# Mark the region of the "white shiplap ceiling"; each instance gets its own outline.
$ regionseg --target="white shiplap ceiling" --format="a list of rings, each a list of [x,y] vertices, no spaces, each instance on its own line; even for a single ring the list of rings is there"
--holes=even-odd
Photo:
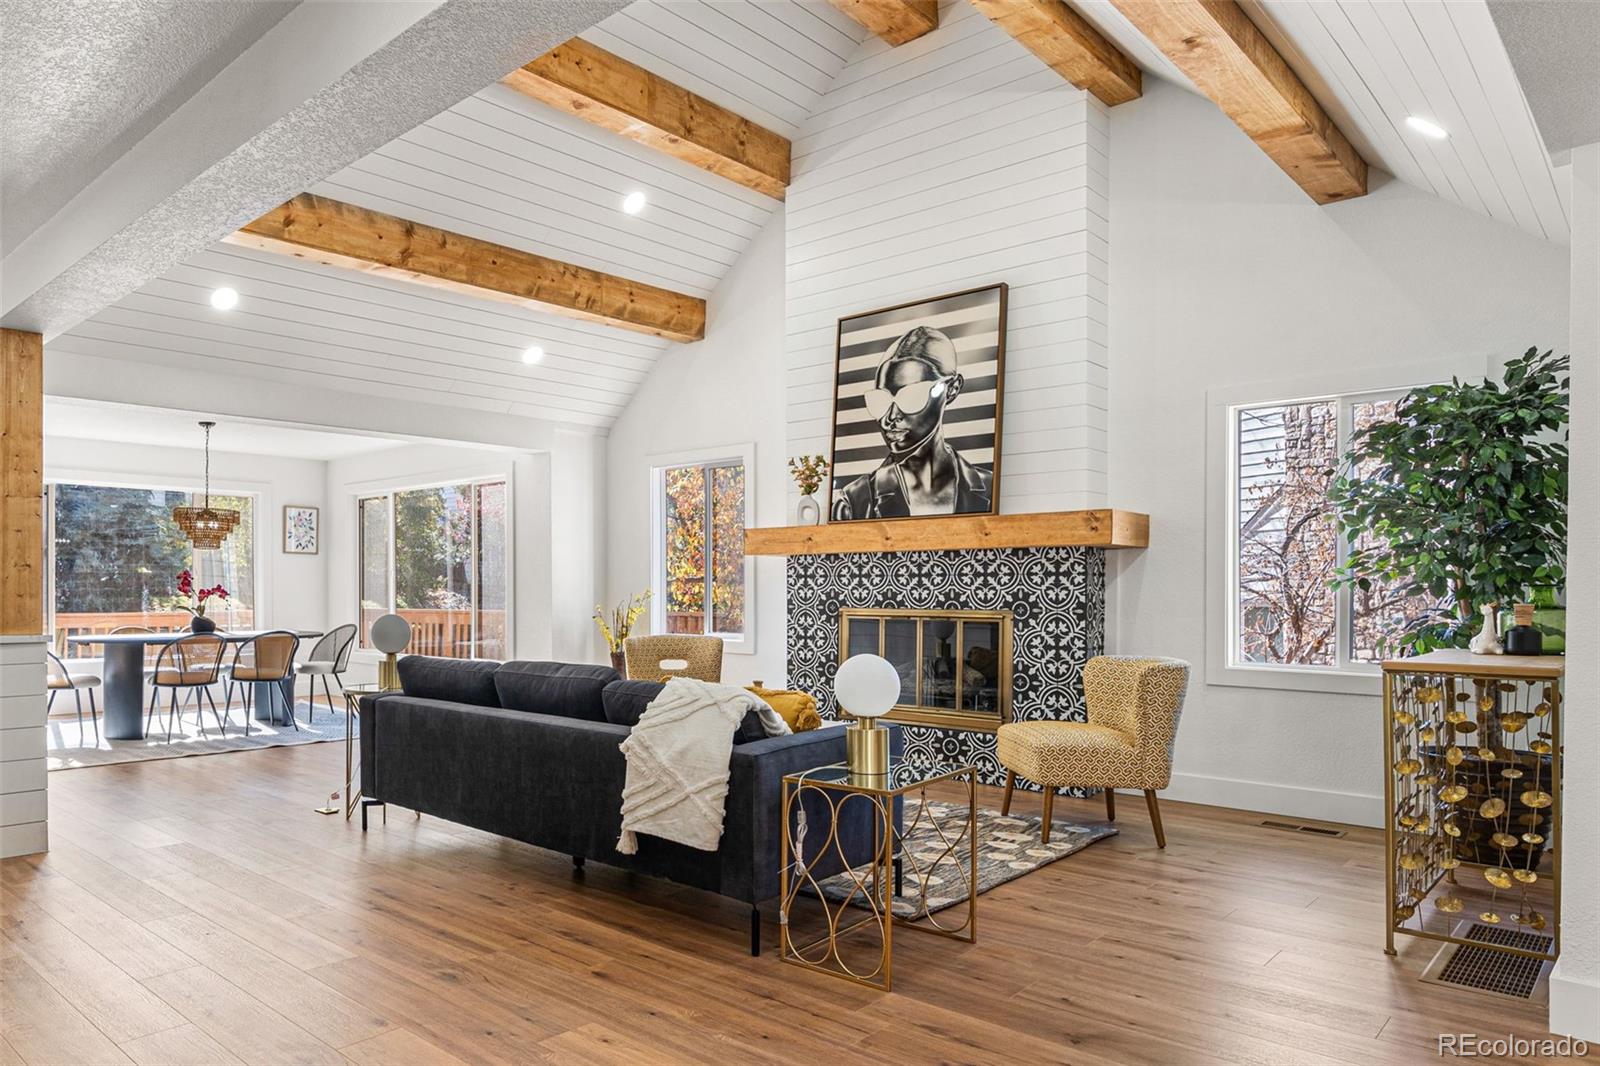
[[[1422,190],[1545,239],[1566,242],[1570,230],[1549,159],[1485,0],[1241,0],[1242,6],[1369,163]],[[1107,0],[1073,0],[1077,7],[1146,71],[1196,92],[1188,78],[1148,42]],[[1447,141],[1431,140],[1404,125],[1410,114],[1427,118],[1449,131]]]
[[[326,389],[450,404],[550,420],[604,431],[613,422],[670,341],[219,243],[51,342],[54,350],[236,372]],[[308,191],[704,298],[709,296],[778,205],[770,198],[492,85],[316,185]],[[866,32],[823,0],[729,4],[696,0],[641,0],[582,35],[593,42],[784,135],[792,135]],[[237,309],[221,314],[208,306],[209,291],[228,284],[242,294]],[[645,192],[649,206],[638,216],[621,213],[620,200],[634,189]],[[521,354],[532,343],[547,353],[536,367],[523,364]]]

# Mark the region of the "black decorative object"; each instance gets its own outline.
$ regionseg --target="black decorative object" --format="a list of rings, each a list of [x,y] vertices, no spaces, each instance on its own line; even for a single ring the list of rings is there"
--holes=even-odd
[[[813,694],[824,719],[838,718],[831,682],[837,666],[841,608],[1010,610],[1013,614],[1012,720],[1086,720],[1081,671],[1086,660],[1104,651],[1104,549],[1076,547],[1030,548],[790,556],[786,565],[788,612],[788,674],[790,687]],[[904,724],[906,758],[932,762],[972,761],[984,783],[1002,785],[1005,775],[996,758],[993,732]]]
[[[190,631],[197,634],[213,633],[217,629],[215,620],[204,615],[196,614],[191,617]]]

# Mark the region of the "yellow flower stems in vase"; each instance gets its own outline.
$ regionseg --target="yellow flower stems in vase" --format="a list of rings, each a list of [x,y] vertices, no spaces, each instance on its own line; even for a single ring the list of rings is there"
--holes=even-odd
[[[603,607],[597,603],[592,617],[608,647],[613,667],[620,673],[625,674],[623,658],[624,643],[647,606],[652,595],[651,590],[646,589],[613,608],[608,618]]]

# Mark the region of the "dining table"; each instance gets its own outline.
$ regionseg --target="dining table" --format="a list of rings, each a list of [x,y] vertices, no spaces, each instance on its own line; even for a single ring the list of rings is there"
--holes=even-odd
[[[102,733],[107,739],[126,740],[144,739],[145,712],[144,693],[147,647],[168,645],[195,634],[186,631],[172,632],[87,634],[70,636],[65,640],[70,646],[104,646]],[[289,725],[284,709],[293,714],[295,673],[280,682],[256,682],[253,695],[254,719],[276,725]],[[283,632],[279,630],[218,630],[213,634],[229,645],[237,645],[268,632]],[[319,630],[288,630],[304,641],[322,636]],[[284,697],[281,701],[271,698],[270,685],[278,684]],[[224,651],[224,666],[231,660],[231,653]],[[219,674],[219,680],[226,680],[226,674]]]

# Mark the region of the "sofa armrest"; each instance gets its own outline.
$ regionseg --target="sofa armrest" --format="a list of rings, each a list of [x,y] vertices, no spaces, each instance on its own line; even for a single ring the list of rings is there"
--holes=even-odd
[[[781,890],[782,778],[789,774],[846,761],[845,727],[831,725],[803,733],[774,737],[735,746],[731,757],[724,844],[728,854],[740,857],[741,868],[725,875],[740,886],[741,892],[724,892],[755,903],[777,896]],[[852,804],[840,832],[846,855],[856,864],[871,861],[874,830],[866,804]],[[811,795],[804,800],[807,816],[813,824],[828,816],[824,799]],[[843,868],[835,859],[817,866],[817,876],[828,876]],[[890,726],[892,750],[899,752],[904,745],[898,727]],[[893,818],[898,826],[902,805],[896,800]],[[818,844],[827,834],[813,834],[812,844]]]

